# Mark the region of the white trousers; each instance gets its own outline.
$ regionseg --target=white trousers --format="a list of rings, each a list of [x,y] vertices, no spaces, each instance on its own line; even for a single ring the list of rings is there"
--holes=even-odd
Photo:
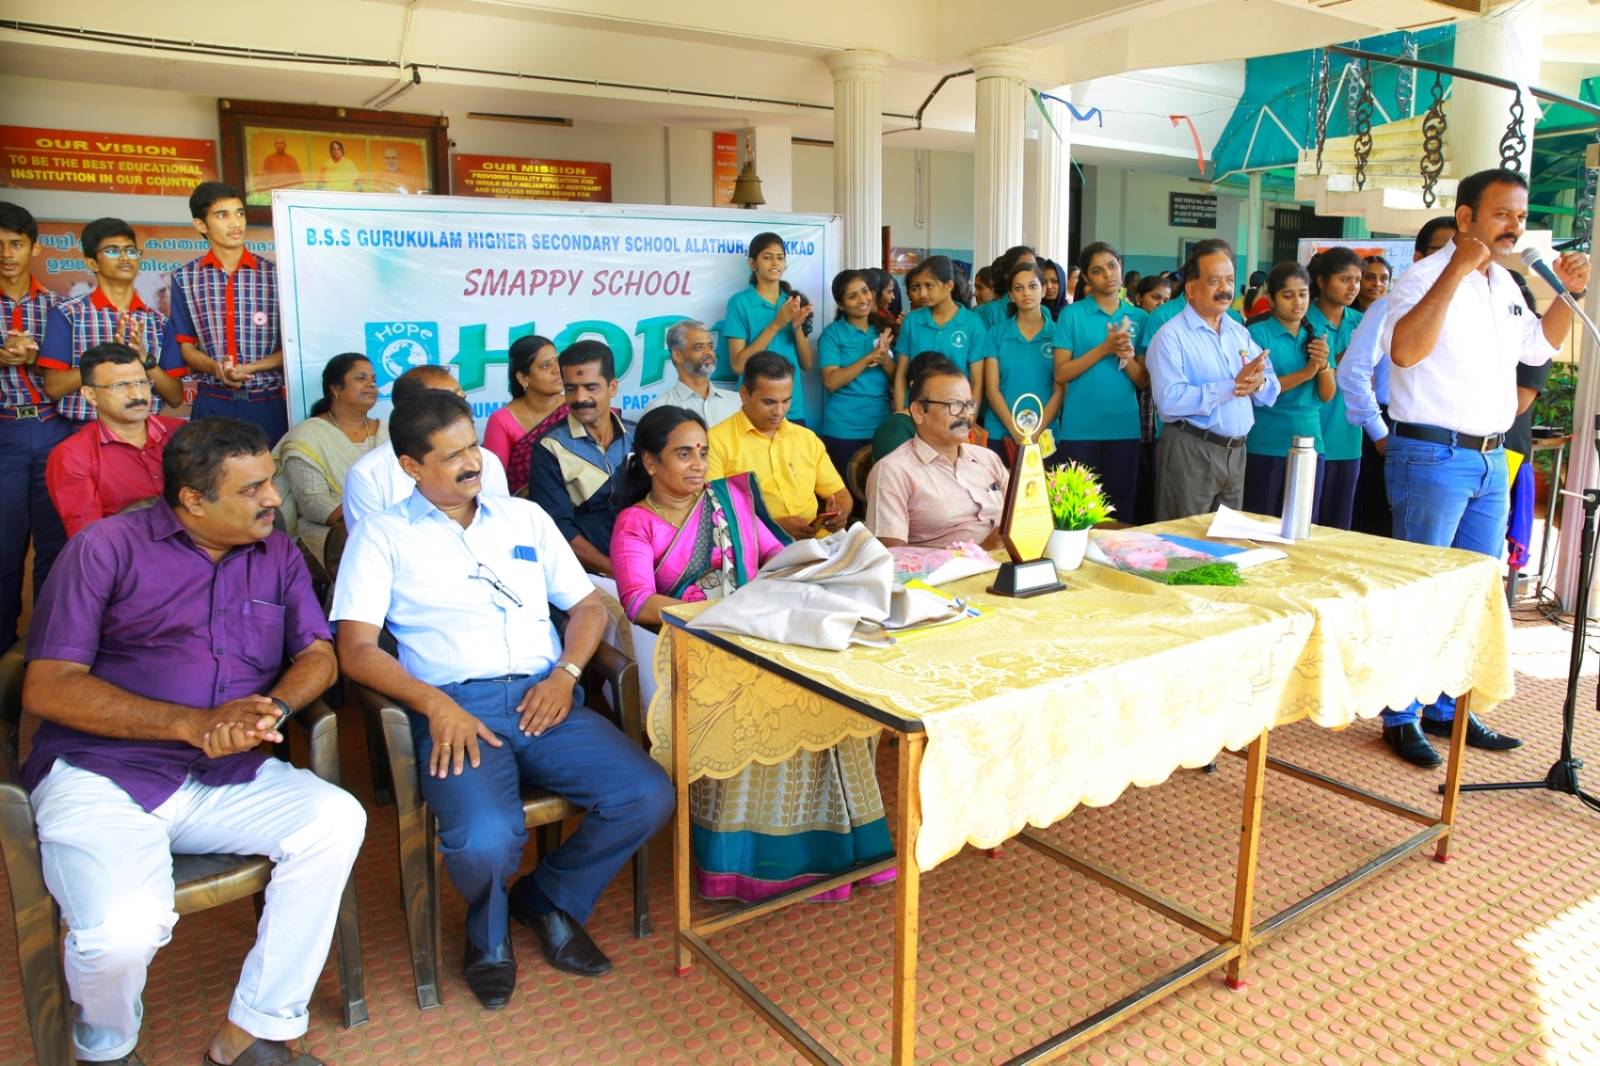
[[[135,1049],[143,1013],[142,995],[150,960],[169,940],[176,920],[172,854],[236,853],[269,856],[275,863],[255,944],[247,956],[228,1013],[229,1019],[256,1038],[287,1041],[303,1035],[308,1027],[307,1005],[327,957],[343,889],[365,833],[365,812],[350,794],[278,759],[269,759],[250,783],[208,788],[191,778],[159,808],[147,813],[111,780],[59,760],[33,794],[45,880],[70,930],[65,942],[65,972],[73,1002],[73,1036],[80,1061],[113,1061]]]

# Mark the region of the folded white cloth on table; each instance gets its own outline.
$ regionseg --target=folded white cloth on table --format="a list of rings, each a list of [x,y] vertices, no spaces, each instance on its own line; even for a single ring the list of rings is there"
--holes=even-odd
[[[690,628],[713,630],[824,650],[842,650],[852,643],[881,644],[890,642],[882,623],[909,625],[947,610],[949,605],[937,596],[917,597],[894,585],[892,561],[888,550],[859,523],[826,538],[797,541],[770,559],[750,583],[732,592],[690,621]]]

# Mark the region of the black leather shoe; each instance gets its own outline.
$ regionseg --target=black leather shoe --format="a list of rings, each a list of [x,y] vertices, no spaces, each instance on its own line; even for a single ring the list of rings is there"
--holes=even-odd
[[[478,948],[469,939],[466,944],[464,968],[464,980],[485,1009],[499,1009],[508,1002],[516,983],[516,964],[509,935],[496,951],[491,952]]]
[[[1414,722],[1403,725],[1383,728],[1383,738],[1395,753],[1406,761],[1423,768],[1433,768],[1439,766],[1443,760],[1427,740],[1418,724]]]
[[[579,923],[559,907],[547,915],[540,915],[518,901],[514,885],[509,900],[511,916],[537,934],[545,956],[552,966],[563,971],[583,976],[596,977],[608,972],[613,964]]]
[[[1469,713],[1467,722],[1466,743],[1470,747],[1494,751],[1511,750],[1520,747],[1523,743],[1520,739],[1499,734],[1485,726],[1475,713]],[[1422,719],[1422,730],[1430,735],[1448,738],[1452,735],[1453,722]]]

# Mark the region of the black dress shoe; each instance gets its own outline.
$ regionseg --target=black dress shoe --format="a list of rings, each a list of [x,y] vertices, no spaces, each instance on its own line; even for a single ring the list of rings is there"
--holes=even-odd
[[[516,964],[509,934],[498,949],[492,952],[480,949],[468,939],[465,952],[464,976],[466,983],[485,1009],[499,1009],[507,1003],[516,984]]]
[[[1433,768],[1439,766],[1443,760],[1427,740],[1418,724],[1414,722],[1398,726],[1386,726],[1383,730],[1384,739],[1395,753],[1406,761],[1423,768]]]
[[[1485,750],[1498,751],[1512,750],[1523,745],[1520,739],[1499,734],[1485,726],[1475,714],[1469,712],[1467,724],[1466,741],[1468,746]],[[1452,735],[1453,722],[1422,719],[1422,730],[1430,735],[1448,738]]]
[[[582,976],[596,977],[612,969],[612,962],[577,921],[560,908],[541,916],[519,901],[514,885],[509,900],[511,916],[537,934],[545,956],[552,966],[563,971]]]

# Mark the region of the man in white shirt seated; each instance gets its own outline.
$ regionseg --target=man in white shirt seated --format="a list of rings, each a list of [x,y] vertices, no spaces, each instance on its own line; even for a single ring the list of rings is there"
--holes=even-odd
[[[396,700],[409,711],[424,799],[438,818],[445,866],[467,902],[465,979],[485,1008],[505,1005],[517,981],[507,918],[533,928],[551,965],[571,973],[597,977],[612,964],[583,928],[600,895],[624,862],[671,818],[675,792],[664,771],[605,718],[583,706],[577,679],[599,642],[609,616],[554,521],[530,501],[481,493],[483,457],[468,403],[444,390],[429,390],[397,406],[390,420],[391,443],[415,489],[403,503],[363,520],[349,540],[333,605],[339,655],[346,676]],[[575,834],[507,890],[521,863],[526,834],[519,787],[525,783],[556,792],[587,811]],[[551,605],[569,613],[564,649],[549,616]],[[385,624],[398,642],[399,661],[378,646]]]
[[[1517,365],[1548,363],[1572,324],[1572,312],[1563,302],[1553,302],[1542,321],[1530,312],[1513,277],[1490,259],[1511,253],[1523,232],[1528,212],[1528,183],[1519,173],[1493,168],[1461,180],[1456,194],[1455,240],[1405,271],[1393,289],[1379,347],[1391,356],[1389,415],[1394,424],[1385,447],[1385,471],[1395,539],[1479,552],[1499,559],[1503,548],[1509,508],[1508,476],[1502,437],[1517,415]],[[1402,710],[1384,710],[1384,738],[1402,759],[1425,768],[1443,761],[1424,735],[1450,736],[1456,701],[1446,693],[1427,706],[1416,700]],[[1589,257],[1568,251],[1554,265],[1555,272],[1569,290],[1580,295],[1589,282]],[[1515,749],[1522,741],[1495,733],[1471,714],[1465,739],[1470,746],[1491,750]]]
[[[645,413],[663,406],[678,406],[700,415],[708,429],[739,411],[743,404],[736,390],[718,389],[711,380],[717,361],[716,349],[708,325],[696,320],[683,320],[668,328],[665,341],[678,376],[678,383],[655,397],[646,407]]]
[[[402,469],[395,449],[379,447],[364,455],[350,468],[343,490],[344,519],[348,531],[353,532],[361,520],[410,497],[415,483]],[[432,389],[443,390],[464,398],[465,392],[446,366],[424,365],[409,369],[394,382],[391,397],[394,408]],[[482,455],[482,491],[489,495],[510,495],[504,465],[491,451],[483,450]]]

